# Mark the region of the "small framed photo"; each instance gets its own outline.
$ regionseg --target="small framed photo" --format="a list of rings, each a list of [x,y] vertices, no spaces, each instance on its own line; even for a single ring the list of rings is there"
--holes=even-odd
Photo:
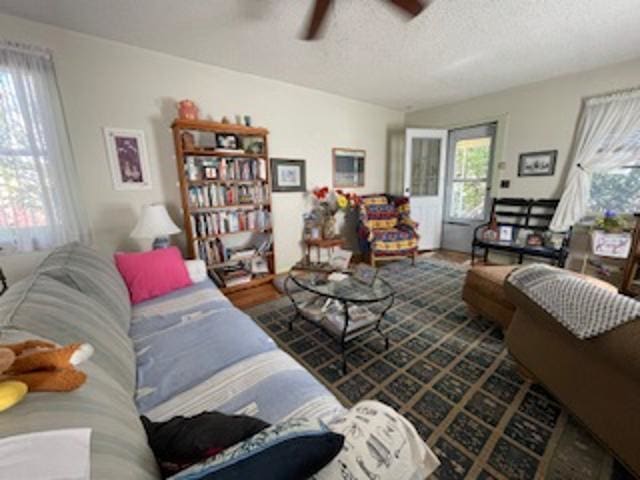
[[[302,192],[306,191],[306,177],[305,160],[284,159],[278,158],[271,158],[272,191],[277,192]]]
[[[532,233],[527,236],[526,241],[526,245],[532,247],[542,247],[544,244],[544,236],[538,233]]]
[[[509,242],[513,241],[513,236],[514,230],[512,226],[500,226],[499,229],[499,241],[504,242]]]
[[[332,150],[333,156],[333,186],[337,188],[354,187],[363,187],[365,184],[365,166],[366,150],[342,148],[335,148]]]
[[[373,285],[377,275],[378,271],[377,269],[365,264],[361,263],[355,266],[353,277],[356,280],[369,286]]]
[[[105,127],[103,130],[108,158],[112,175],[113,186],[114,190],[144,190],[151,189],[151,179],[144,133],[142,130],[131,130]]]
[[[529,152],[520,154],[518,168],[518,176],[553,176],[555,172],[555,168],[558,150],[549,150],[547,151]]]
[[[238,143],[238,136],[231,134],[216,134],[216,146],[218,149],[231,150],[236,150],[239,148]]]

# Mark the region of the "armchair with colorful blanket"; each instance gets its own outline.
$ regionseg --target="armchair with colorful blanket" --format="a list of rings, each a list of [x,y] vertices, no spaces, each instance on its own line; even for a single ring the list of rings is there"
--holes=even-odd
[[[417,224],[410,217],[409,199],[405,197],[399,197],[383,194],[361,196],[361,200],[358,227],[358,235],[361,253],[369,256],[370,264],[375,266],[376,260],[391,259],[396,259],[404,257],[411,257],[414,262],[418,244]]]

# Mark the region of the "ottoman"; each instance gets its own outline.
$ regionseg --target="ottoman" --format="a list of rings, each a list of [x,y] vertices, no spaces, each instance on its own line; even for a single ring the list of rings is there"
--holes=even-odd
[[[516,268],[521,265],[478,265],[470,269],[467,273],[463,289],[462,296],[467,305],[471,316],[481,316],[496,323],[504,330],[508,328],[511,322],[515,309],[512,299],[508,297],[503,286],[506,277]],[[570,272],[611,292],[617,292],[616,287],[602,280],[575,272]]]
[[[472,316],[481,316],[498,324],[503,330],[507,329],[511,321],[515,308],[512,302],[508,300],[503,287],[504,280],[518,265],[478,265],[470,269],[467,273],[463,289],[462,296],[467,305]]]

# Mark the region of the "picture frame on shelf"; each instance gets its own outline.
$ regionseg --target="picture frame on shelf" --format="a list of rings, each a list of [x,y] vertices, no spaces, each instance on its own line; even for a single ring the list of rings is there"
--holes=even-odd
[[[514,230],[512,226],[508,226],[504,225],[499,227],[499,236],[498,238],[500,242],[512,242],[513,238]]]
[[[245,152],[251,154],[264,154],[264,140],[260,137],[250,136],[242,137],[242,147]]]
[[[333,186],[337,188],[356,188],[365,186],[365,169],[366,151],[362,149],[342,148],[332,148],[333,164]]]
[[[273,192],[306,192],[306,164],[305,160],[277,158],[270,158],[271,167],[272,189]]]
[[[225,134],[227,133],[222,134],[218,133],[220,134],[216,134],[216,146],[218,149],[229,150],[237,150],[239,147],[238,137],[233,134]]]
[[[592,239],[592,251],[594,255],[615,258],[626,259],[629,255],[631,248],[632,240],[632,236],[630,232],[609,233],[602,230],[595,230],[591,233]]]
[[[108,160],[112,176],[113,188],[118,191],[137,190],[147,190],[152,188],[151,178],[144,132],[139,130],[104,127],[103,131]]]
[[[555,173],[555,167],[557,159],[558,150],[547,150],[545,151],[541,151],[521,153],[519,157],[518,170],[518,177],[531,176],[553,176]]]

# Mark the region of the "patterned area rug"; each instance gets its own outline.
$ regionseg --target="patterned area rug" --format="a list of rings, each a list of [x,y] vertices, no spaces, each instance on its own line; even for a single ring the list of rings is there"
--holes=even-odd
[[[386,352],[381,336],[374,332],[363,338],[353,341],[348,351],[348,374],[342,375],[340,348],[332,338],[311,323],[297,319],[291,332],[286,324],[295,311],[286,297],[253,308],[249,313],[281,346],[314,374],[348,407],[362,399],[374,398],[392,406],[408,418],[443,463],[433,476],[440,479],[612,479],[631,478],[624,470],[558,402],[544,389],[521,378],[508,354],[501,330],[489,322],[468,318],[460,295],[466,267],[442,261],[428,259],[418,261],[414,267],[408,262],[396,262],[382,267],[379,273],[397,289],[396,302],[382,323],[382,328],[392,342]]]

